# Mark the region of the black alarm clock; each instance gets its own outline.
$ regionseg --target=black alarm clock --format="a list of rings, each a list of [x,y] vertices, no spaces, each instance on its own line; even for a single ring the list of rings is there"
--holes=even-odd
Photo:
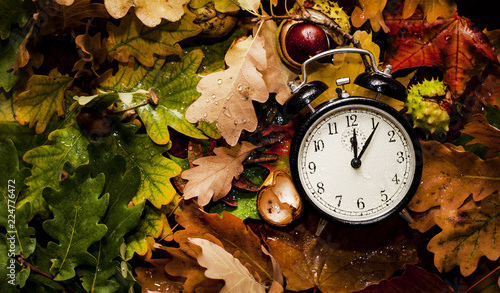
[[[415,194],[420,182],[422,171],[422,159],[420,143],[409,122],[395,109],[377,99],[380,94],[404,101],[407,95],[405,86],[390,77],[390,68],[383,72],[378,70],[374,55],[370,51],[354,48],[341,48],[329,50],[314,56],[302,64],[302,84],[292,88],[292,94],[284,106],[285,112],[295,114],[308,107],[309,112],[301,121],[293,136],[290,152],[290,164],[292,179],[300,195],[327,220],[353,225],[364,225],[378,222],[398,213],[411,222],[411,218],[404,208]],[[356,77],[354,83],[377,93],[377,98],[352,96],[343,89],[337,88],[337,96],[314,108],[310,103],[329,88],[323,81],[307,82],[307,66],[317,60],[333,54],[354,53],[370,57],[371,68]],[[337,85],[342,86],[350,82],[349,77],[337,79]]]

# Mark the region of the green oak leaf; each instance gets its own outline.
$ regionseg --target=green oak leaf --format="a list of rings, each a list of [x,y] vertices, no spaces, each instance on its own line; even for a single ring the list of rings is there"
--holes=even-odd
[[[25,183],[29,186],[25,197],[20,201],[19,206],[30,201],[32,205],[32,215],[39,214],[43,216],[48,216],[48,212],[46,208],[46,204],[42,196],[42,190],[46,187],[50,187],[57,190],[59,186],[59,179],[66,163],[69,163],[74,168],[89,162],[87,147],[89,143],[88,139],[81,133],[80,129],[75,122],[64,128],[55,130],[48,135],[49,144],[40,146],[26,152],[23,158],[24,161],[32,165],[31,176],[27,178]]]
[[[17,38],[15,32],[11,32],[11,28],[13,24],[16,24],[20,27],[24,26],[34,11],[34,6],[32,1],[16,0],[2,0],[0,3],[0,19],[2,20],[0,23],[0,37],[3,41],[9,38]]]
[[[86,250],[94,243],[102,238],[107,232],[107,226],[98,223],[104,215],[108,206],[109,194],[101,195],[104,185],[105,178],[104,174],[100,174],[93,179],[89,177],[87,168],[80,167],[76,170],[74,175],[61,182],[59,191],[47,187],[43,192],[43,196],[55,218],[43,222],[43,228],[56,242],[50,241],[47,246],[51,256],[52,265],[49,272],[54,275],[54,280],[67,280],[75,277],[75,267],[82,265],[96,266],[96,258]]]
[[[109,22],[107,28],[109,36],[104,43],[107,49],[109,56],[121,62],[128,62],[131,55],[143,65],[150,67],[154,66],[154,53],[161,56],[176,55],[182,54],[182,50],[178,42],[196,35],[201,32],[201,28],[193,23],[195,19],[195,15],[185,8],[185,13],[179,21],[175,22],[170,22],[163,20],[158,26],[152,27],[145,26],[138,18],[131,14],[122,18],[120,25],[117,27]]]
[[[17,108],[12,97],[11,93],[8,93],[1,89],[0,90],[0,122],[16,122],[15,116],[14,115]],[[2,75],[0,75],[0,87],[1,85],[1,81]],[[1,69],[1,65],[0,66],[0,71]],[[0,63],[1,64],[1,60]]]
[[[207,138],[203,133],[185,119],[185,109],[200,95],[195,88],[200,78],[196,73],[203,58],[201,51],[195,50],[183,56],[181,61],[167,61],[161,58],[155,59],[154,68],[146,68],[142,66],[135,66],[131,61],[125,66],[120,66],[116,74],[101,84],[101,88],[106,91],[115,91],[121,93],[129,92],[146,91],[151,88],[155,89],[159,99],[159,104],[155,106],[148,103],[136,109],[136,111],[145,125],[147,133],[156,144],[165,144],[171,141],[167,125],[179,132],[191,137],[203,139]],[[144,94],[133,94],[132,102],[124,105],[125,108],[137,105],[145,101]]]
[[[121,156],[111,156],[102,152],[94,151],[91,160],[91,172],[101,171],[104,172],[106,180],[103,192],[109,193],[109,208],[101,222],[106,225],[108,229],[106,235],[97,243],[91,247],[91,252],[96,260],[96,266],[89,269],[83,269],[78,272],[83,282],[83,287],[89,292],[116,292],[120,285],[115,280],[109,280],[116,272],[120,270],[121,265],[119,259],[121,246],[124,242],[124,236],[135,228],[139,222],[144,207],[144,203],[130,207],[126,207],[135,195],[140,184],[140,170],[136,167],[126,172],[126,160]]]
[[[12,89],[18,78],[14,71],[8,72],[12,67],[17,56],[18,49],[23,40],[24,40],[25,34],[23,34],[19,28],[13,31],[12,36],[6,40],[0,41],[0,88],[2,88],[8,92]]]
[[[59,116],[65,115],[64,104],[64,94],[67,88],[71,86],[74,79],[66,75],[61,75],[56,68],[50,72],[48,76],[44,75],[33,75],[28,81],[27,86],[27,90],[19,94],[15,102],[19,107],[16,112],[16,118],[18,122],[24,125],[29,123],[30,128],[36,124],[36,132],[39,134],[44,132],[55,112]]]
[[[157,208],[169,203],[176,193],[169,179],[176,176],[182,171],[179,166],[162,154],[170,148],[170,145],[162,146],[157,145],[145,134],[136,134],[137,129],[137,125],[131,123],[129,124],[120,124],[115,131],[112,132],[110,136],[106,137],[103,142],[106,147],[106,151],[112,154],[118,154],[123,156],[126,160],[128,170],[138,166],[140,171],[141,183],[138,191],[136,195],[133,199],[134,204],[138,204],[148,200]],[[91,153],[96,146],[97,148],[99,143],[93,143],[91,146]]]
[[[16,255],[21,255],[25,258],[29,257],[34,251],[36,245],[36,241],[32,236],[36,233],[33,228],[28,226],[31,212],[31,205],[28,203],[16,208],[16,203],[19,193],[23,187],[24,178],[28,176],[29,172],[28,168],[19,168],[19,162],[14,144],[11,140],[7,140],[5,144],[0,150],[0,178],[1,185],[0,186],[1,201],[0,202],[0,226],[5,228],[7,232],[7,241],[13,241],[15,246],[13,251],[8,250]]]
[[[126,245],[127,243],[126,251],[125,260],[130,260],[133,256],[135,252],[139,255],[145,255],[151,252],[151,247],[155,242],[154,238],[156,238],[160,236],[163,230],[163,220],[161,215],[156,212],[152,207],[146,206],[144,211],[144,215],[139,224],[137,228],[135,233],[126,238]]]

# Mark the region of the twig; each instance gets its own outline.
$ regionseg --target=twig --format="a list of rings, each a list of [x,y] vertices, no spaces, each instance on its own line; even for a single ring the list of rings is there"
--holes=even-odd
[[[55,279],[54,278],[54,277],[47,273],[41,270],[27,261],[21,256],[20,255],[17,259],[21,264],[27,267],[32,271],[50,279],[51,280]],[[66,291],[73,293],[77,293],[78,292],[71,288],[66,284],[62,283],[63,284],[59,283],[64,287],[65,287]]]

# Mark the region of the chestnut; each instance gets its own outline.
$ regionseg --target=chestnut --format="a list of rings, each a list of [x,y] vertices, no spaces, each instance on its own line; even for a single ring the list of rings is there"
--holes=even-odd
[[[286,226],[300,217],[303,211],[303,202],[296,189],[290,176],[286,173],[282,171],[277,171],[270,174],[263,184],[264,188],[261,189],[257,198],[257,208],[259,213],[263,220],[272,225],[280,227]]]

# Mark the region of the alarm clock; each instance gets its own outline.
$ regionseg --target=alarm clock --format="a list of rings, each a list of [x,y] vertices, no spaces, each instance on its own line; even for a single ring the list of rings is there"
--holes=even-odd
[[[293,136],[290,151],[290,164],[292,179],[300,195],[315,209],[320,213],[323,219],[351,225],[365,225],[379,222],[398,213],[411,222],[411,218],[404,208],[415,194],[420,182],[422,171],[422,157],[420,143],[410,124],[403,115],[389,105],[377,100],[381,94],[400,100],[406,100],[406,87],[390,77],[390,66],[383,72],[378,70],[374,55],[369,51],[356,48],[341,48],[326,51],[312,57],[302,64],[302,82],[297,86],[292,86],[292,95],[284,105],[284,112],[295,115],[304,108],[308,108],[309,112],[301,121]],[[307,68],[310,63],[322,58],[339,53],[354,53],[370,59],[371,67],[367,66],[366,71],[356,77],[354,83],[377,93],[377,98],[352,96],[343,89],[337,88],[337,96],[313,108],[310,103],[329,88],[323,81],[307,82]],[[350,83],[349,77],[336,80],[338,87]]]

